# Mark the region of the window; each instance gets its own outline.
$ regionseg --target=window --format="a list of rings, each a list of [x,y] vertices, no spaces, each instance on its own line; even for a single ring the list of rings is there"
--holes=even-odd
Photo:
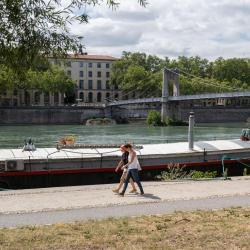
[[[110,93],[108,91],[106,94],[106,100],[109,101],[110,97]]]
[[[71,70],[68,70],[67,73],[68,76],[71,77]]]
[[[109,78],[110,76],[110,72],[106,72],[106,77]]]
[[[93,94],[94,93],[90,92],[88,94],[88,102],[92,103],[93,101]]]
[[[57,60],[55,60],[55,65],[61,66],[61,62]]]
[[[110,68],[110,64],[108,63],[106,63],[106,67],[107,69]]]
[[[84,93],[82,92],[80,92],[79,96],[79,100],[80,98],[83,103],[84,100]]]
[[[79,71],[79,77],[83,77],[83,71]]]
[[[83,80],[79,80],[79,89],[83,89],[84,87],[84,81]]]
[[[93,87],[93,82],[94,81],[90,80],[88,82],[88,89],[92,89]]]
[[[106,89],[110,89],[110,87],[109,80],[106,80]]]
[[[88,74],[89,77],[92,77],[92,71],[89,71]]]
[[[97,63],[97,68],[101,68],[101,63]]]
[[[97,94],[97,102],[101,102],[102,100],[101,101],[102,97],[102,95],[99,91]]]
[[[116,85],[114,86],[115,90],[118,90],[118,85]]]
[[[84,66],[84,62],[80,61],[79,63],[79,67],[83,67]]]
[[[101,77],[101,71],[98,71],[97,73],[97,77]]]
[[[115,99],[118,100],[119,98],[119,94],[117,92],[115,95]]]
[[[102,89],[102,84],[101,80],[97,80],[97,89],[100,90]]]
[[[40,103],[40,92],[35,92],[34,99],[36,105]]]
[[[91,68],[92,68],[92,63],[88,63],[88,67]]]
[[[71,61],[66,61],[65,64],[66,65],[64,66],[71,67]]]
[[[59,103],[59,93],[57,92],[55,93],[54,94],[54,103],[57,104]]]
[[[45,92],[44,95],[44,103],[45,105],[49,105],[49,100],[50,96],[48,92]]]

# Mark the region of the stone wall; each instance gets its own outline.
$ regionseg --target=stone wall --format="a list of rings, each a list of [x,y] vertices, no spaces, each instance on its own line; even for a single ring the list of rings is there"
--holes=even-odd
[[[250,116],[250,107],[239,107],[235,108],[231,107],[207,107],[205,108],[192,108],[192,110],[188,109],[181,109],[180,111],[182,120],[187,121],[188,121],[189,113],[191,111],[195,112],[195,121],[201,123],[205,123],[214,122],[212,123],[221,122],[246,122],[247,120]]]
[[[184,121],[188,121],[189,113],[192,110],[195,114],[195,121],[199,123],[220,122],[245,122],[250,116],[250,107],[201,107],[183,108],[183,107],[179,109],[179,115],[178,113],[178,109],[173,109],[171,112],[175,117]],[[129,119],[142,118],[146,119],[147,115],[150,110],[156,110],[160,112],[160,106],[154,107],[147,107],[149,108],[144,107],[130,108],[127,106],[123,106],[121,107],[114,107],[112,110],[112,116],[118,116]]]
[[[90,118],[97,117],[104,117],[104,108],[100,107],[101,108],[93,107],[83,107],[85,108],[79,107],[48,107],[12,108],[5,108],[1,107],[0,110],[0,125],[9,124],[13,125],[16,124],[81,124],[85,121]]]
[[[139,105],[135,107],[129,106],[113,107],[112,110],[105,109],[101,107],[46,107],[14,108],[0,108],[0,125],[29,124],[83,124],[87,119],[95,117],[111,117],[115,118],[119,117],[129,119],[146,119],[147,115],[150,110],[156,110],[160,112],[160,105],[148,107]],[[181,107],[179,111],[179,115],[174,113],[175,117],[188,122],[189,112],[194,110],[195,116],[195,121],[199,123],[204,122],[204,123],[215,122],[245,122],[250,116],[250,107],[212,107],[201,107],[185,108]]]

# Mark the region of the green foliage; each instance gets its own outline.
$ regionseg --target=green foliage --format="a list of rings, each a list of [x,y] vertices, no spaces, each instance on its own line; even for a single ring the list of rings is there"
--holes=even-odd
[[[185,166],[180,166],[179,164],[169,163],[167,166],[167,170],[161,172],[161,175],[157,176],[156,175],[156,179],[165,181],[167,180],[171,180],[187,178],[191,175],[185,170]]]
[[[188,126],[188,123],[183,121],[171,118],[168,118],[165,122],[166,125],[171,126]]]
[[[161,126],[166,124],[162,123],[161,119],[161,115],[158,111],[152,110],[150,111],[149,111],[146,122],[147,122],[148,125],[157,126]]]
[[[86,7],[92,5],[106,4],[110,7],[114,8],[119,5],[119,1],[109,0],[105,1],[101,0],[71,0],[66,3],[69,4],[65,7],[62,1],[54,0],[47,1],[41,0],[2,0],[0,3],[0,63],[19,73],[18,76],[20,76],[34,65],[36,61],[47,56],[60,57],[64,56],[70,51],[76,51],[80,45],[80,38],[69,33],[69,27],[73,22],[88,23],[88,16],[85,11]],[[146,6],[146,0],[137,1],[143,6]]]
[[[243,176],[248,176],[248,173],[246,172],[248,172],[247,169],[248,168],[244,168],[243,172]]]
[[[113,64],[111,77],[113,85],[119,85],[119,88],[126,92],[133,91],[140,97],[161,96],[162,76],[162,70],[164,67],[171,68],[177,68],[181,74],[180,81],[180,93],[184,95],[190,95],[200,93],[233,92],[231,91],[247,90],[250,86],[250,59],[233,58],[229,59],[218,58],[215,62],[210,62],[206,59],[198,57],[189,57],[181,56],[176,59],[171,60],[167,58],[163,59],[156,56],[148,55],[144,53],[139,53],[123,52],[122,58]],[[170,93],[172,92],[172,88],[170,86]]]
[[[161,172],[161,175],[156,176],[156,179],[161,180],[171,180],[187,178],[197,179],[208,178],[215,178],[217,175],[217,171],[205,171],[207,172],[199,171],[191,171],[189,172],[187,171],[185,166],[180,166],[179,164],[175,164],[171,163],[167,165],[167,170]]]
[[[226,168],[223,174],[223,176],[226,180],[228,177],[228,168]]]
[[[117,86],[124,91],[134,91],[140,97],[145,97],[160,96],[162,87],[162,74],[161,69],[165,66],[167,61],[159,58],[156,56],[148,56],[144,53],[139,53],[123,52],[122,58],[118,61],[113,63],[112,66],[111,79],[112,85]]]
[[[30,89],[34,89],[39,90],[43,92],[57,92],[69,94],[73,94],[75,86],[73,81],[67,76],[63,70],[57,67],[51,66],[43,71],[39,71],[35,68],[34,70],[30,69],[25,73],[25,77],[21,80],[14,70],[10,68],[0,64],[0,90],[26,89],[26,90]]]
[[[190,175],[191,178],[193,179],[208,178],[215,178],[217,175],[217,171],[208,171],[204,172],[200,171],[192,171]]]

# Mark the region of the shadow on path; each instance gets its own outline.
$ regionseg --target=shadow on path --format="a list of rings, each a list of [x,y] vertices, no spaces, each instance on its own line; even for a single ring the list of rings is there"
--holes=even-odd
[[[142,195],[142,197],[149,198],[155,200],[161,200],[161,198],[152,194],[148,193],[144,193],[146,194]]]

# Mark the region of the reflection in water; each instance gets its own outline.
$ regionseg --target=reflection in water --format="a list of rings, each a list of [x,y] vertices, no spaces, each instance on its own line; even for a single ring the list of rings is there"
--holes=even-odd
[[[137,144],[148,144],[165,143],[177,141],[187,141],[188,127],[150,127],[143,124],[130,124],[126,125],[96,126],[70,125],[44,125],[22,126],[0,126],[0,148],[13,148],[22,147],[24,140],[31,137],[38,147],[54,147],[59,139],[67,135],[75,135],[76,137],[77,143],[94,144],[118,144],[126,142],[133,142]],[[222,124],[196,124],[195,131],[195,140],[203,140],[226,139],[239,138],[242,128],[247,128],[247,124],[241,123],[224,123]]]

